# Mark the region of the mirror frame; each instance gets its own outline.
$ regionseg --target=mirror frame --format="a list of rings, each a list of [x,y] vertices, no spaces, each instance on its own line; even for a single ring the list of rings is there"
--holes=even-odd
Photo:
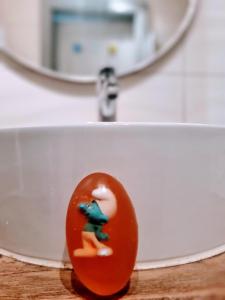
[[[176,46],[176,45],[185,33],[187,32],[191,25],[197,10],[198,0],[189,0],[188,8],[184,17],[177,30],[174,34],[160,49],[155,55],[135,65],[134,67],[130,68],[124,72],[118,72],[117,75],[120,78],[124,77],[128,75],[134,74],[143,70],[150,67]],[[18,56],[9,49],[4,45],[0,49],[0,53],[1,51],[5,54],[11,59],[25,67],[31,70],[40,74],[51,78],[60,80],[68,82],[83,83],[95,83],[97,80],[97,76],[88,76],[70,75],[62,73],[58,74],[54,71],[49,70],[43,67],[38,67],[37,65],[33,64]]]

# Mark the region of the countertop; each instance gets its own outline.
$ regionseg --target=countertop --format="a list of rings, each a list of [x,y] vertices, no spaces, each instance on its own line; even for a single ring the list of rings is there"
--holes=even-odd
[[[153,270],[133,272],[129,286],[119,294],[105,299],[108,299],[176,299],[225,299],[225,253],[213,258],[194,263],[181,266]],[[61,270],[22,263],[0,255],[0,300],[34,299],[40,299],[53,300],[61,299],[65,300],[70,299],[103,299],[93,295],[80,285],[71,270]]]

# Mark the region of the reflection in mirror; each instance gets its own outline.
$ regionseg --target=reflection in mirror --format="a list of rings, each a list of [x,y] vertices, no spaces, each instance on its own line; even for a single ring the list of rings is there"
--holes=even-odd
[[[187,14],[190,4],[196,0],[97,0],[93,1],[87,0],[20,0],[0,0],[0,8],[4,11],[5,50],[19,60],[49,75],[59,74],[60,78],[75,79],[86,81],[96,78],[99,70],[105,67],[113,67],[118,75],[129,73],[145,66],[154,59],[172,37],[179,29],[180,25]]]
[[[111,66],[122,72],[145,59],[146,56],[155,51],[155,39],[154,35],[149,29],[150,8],[148,2],[144,0],[114,0],[106,1],[102,0],[94,1],[87,0],[75,1],[66,1],[44,0],[43,29],[43,35],[42,64],[47,68],[67,74],[94,75],[98,73],[99,69],[105,66]]]

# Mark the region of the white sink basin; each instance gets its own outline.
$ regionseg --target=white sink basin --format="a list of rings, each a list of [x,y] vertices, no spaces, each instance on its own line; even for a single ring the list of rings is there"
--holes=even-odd
[[[138,217],[140,238],[137,267],[144,268],[174,265],[194,261],[220,253],[225,249],[225,128],[199,125],[113,124],[92,124],[71,127],[19,128],[0,129],[0,252],[28,262],[59,267],[63,266],[68,260],[65,243],[65,219],[68,202],[77,183],[88,174],[99,171],[108,173],[117,178],[123,183],[133,201]]]

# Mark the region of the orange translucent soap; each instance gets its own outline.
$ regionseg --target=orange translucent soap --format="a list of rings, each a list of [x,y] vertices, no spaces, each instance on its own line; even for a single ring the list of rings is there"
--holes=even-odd
[[[130,199],[126,191],[120,182],[113,177],[103,173],[95,173],[86,177],[79,183],[74,192],[70,201],[67,214],[66,227],[67,244],[70,257],[76,275],[83,285],[95,294],[103,296],[112,295],[124,288],[128,282],[134,266],[136,258],[138,241],[138,231],[135,213]]]

